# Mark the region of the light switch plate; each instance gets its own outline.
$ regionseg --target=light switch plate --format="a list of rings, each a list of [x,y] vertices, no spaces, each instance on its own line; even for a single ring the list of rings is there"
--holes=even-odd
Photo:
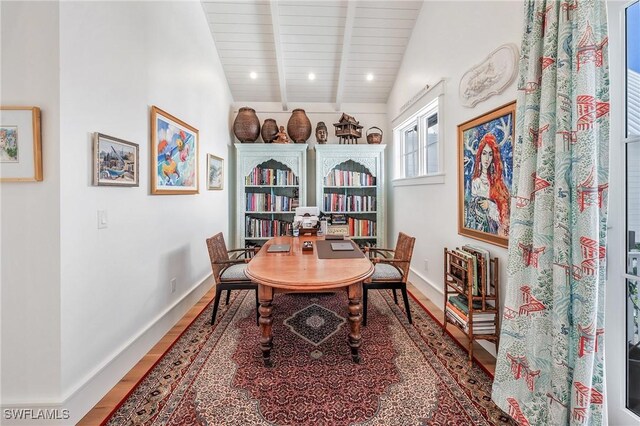
[[[107,211],[105,210],[98,210],[98,229],[103,229],[108,227]]]

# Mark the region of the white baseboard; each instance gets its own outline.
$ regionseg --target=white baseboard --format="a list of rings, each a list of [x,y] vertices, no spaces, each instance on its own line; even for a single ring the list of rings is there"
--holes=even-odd
[[[425,296],[435,304],[443,310],[443,300],[444,296],[443,289],[439,286],[435,284],[428,280],[425,276],[418,272],[414,268],[410,268],[409,281]]]
[[[210,274],[193,286],[171,305],[159,314],[125,343],[111,353],[104,361],[62,394],[61,401],[2,401],[0,424],[5,425],[71,425],[75,424],[112,388],[186,313],[190,308],[194,306],[213,285],[212,275]]]

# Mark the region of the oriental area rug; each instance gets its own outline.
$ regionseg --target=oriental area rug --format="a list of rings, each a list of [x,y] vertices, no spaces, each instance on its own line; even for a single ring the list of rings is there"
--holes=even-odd
[[[347,338],[349,329],[346,292],[315,294],[279,294],[274,297],[272,368],[265,368],[259,346],[260,331],[255,321],[255,297],[252,291],[233,291],[231,304],[221,306],[214,327],[210,325],[211,306],[204,310],[162,358],[104,423],[108,425],[452,425],[516,425],[513,421],[491,402],[491,378],[476,365],[469,366],[466,352],[457,345],[449,335],[443,335],[440,325],[417,303],[410,300],[414,324],[410,325],[401,306],[395,304],[390,291],[369,291],[368,325],[362,328],[361,364],[352,363]]]

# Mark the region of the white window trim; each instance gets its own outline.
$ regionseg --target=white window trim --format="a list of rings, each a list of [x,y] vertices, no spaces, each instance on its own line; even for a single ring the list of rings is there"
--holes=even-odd
[[[612,160],[610,170],[610,183],[611,193],[609,217],[610,223],[608,242],[608,259],[606,292],[605,319],[608,329],[608,336],[605,342],[605,350],[608,355],[605,368],[607,392],[607,419],[610,424],[637,424],[640,418],[626,407],[626,357],[624,349],[626,342],[626,308],[627,304],[626,287],[626,280],[629,276],[626,272],[627,239],[626,230],[626,146],[630,141],[625,134],[626,99],[623,95],[622,83],[618,86],[611,84],[612,101],[617,96],[617,109],[612,106],[611,129],[611,148]],[[610,2],[607,6],[610,23],[610,64],[612,75],[618,75],[618,81],[624,82],[626,78],[625,45],[625,9],[636,2],[632,0],[623,2]]]
[[[444,90],[444,80],[441,81],[421,95],[416,101],[392,121],[393,126],[394,150],[398,150],[394,156],[394,168],[396,177],[392,179],[392,186],[405,186],[443,184],[445,180],[444,161],[444,120],[443,116]],[[419,159],[420,175],[413,177],[404,177],[403,132],[414,122],[418,125],[419,137]],[[438,172],[426,174],[427,165],[423,163],[426,147],[426,129],[423,123],[434,111],[438,116]]]

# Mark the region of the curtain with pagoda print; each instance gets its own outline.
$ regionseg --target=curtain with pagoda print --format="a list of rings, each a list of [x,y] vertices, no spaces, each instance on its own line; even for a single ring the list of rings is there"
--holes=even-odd
[[[510,237],[507,271],[508,279],[493,392],[494,401],[522,425],[598,425],[603,423],[604,375],[604,301],[609,150],[609,81],[607,45],[606,3],[598,0],[558,1],[526,0],[524,29],[519,70]]]

